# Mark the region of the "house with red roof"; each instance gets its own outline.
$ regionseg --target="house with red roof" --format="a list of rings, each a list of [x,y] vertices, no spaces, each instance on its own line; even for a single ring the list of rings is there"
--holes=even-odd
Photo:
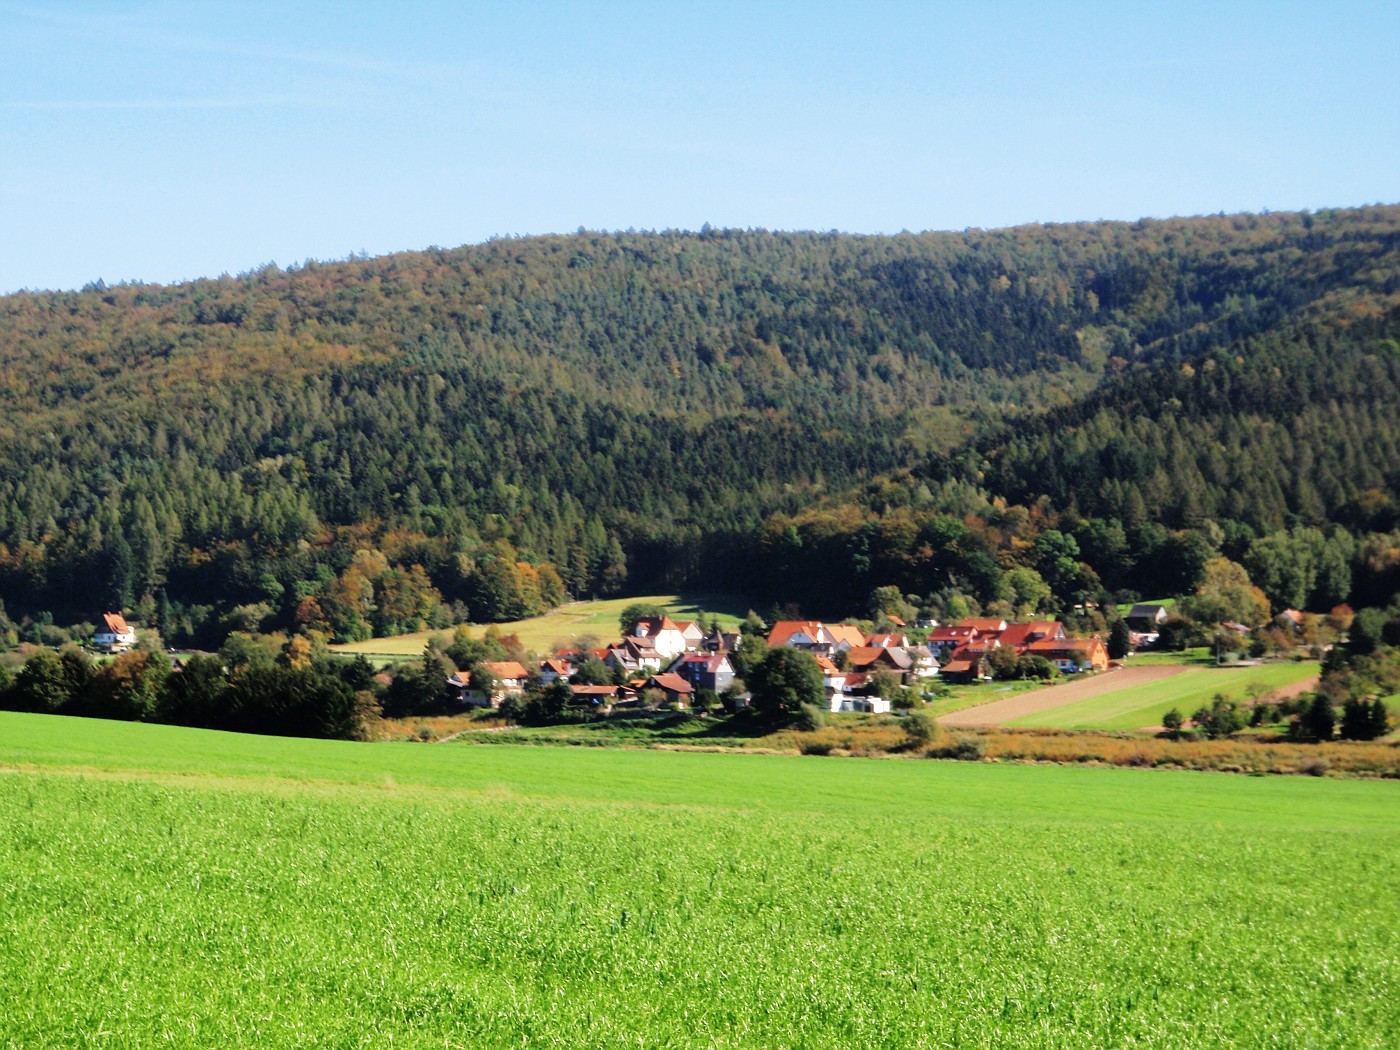
[[[733,683],[735,676],[733,664],[726,653],[714,653],[697,652],[682,654],[667,670],[682,677],[696,689],[704,689],[719,693]]]
[[[120,652],[129,649],[136,641],[136,632],[120,612],[102,614],[103,625],[94,635],[93,642],[96,647],[108,649],[113,652]]]
[[[927,645],[940,659],[949,653],[966,644],[979,638],[980,634],[976,627],[956,625],[935,627],[929,633]]]
[[[667,672],[652,677],[647,680],[644,689],[658,689],[665,695],[665,702],[683,706],[688,705],[696,689],[687,681],[678,674]]]
[[[1069,673],[1107,670],[1108,662],[1107,648],[1102,640],[1095,638],[1074,639],[1062,638],[1058,639],[1045,639],[1034,641],[1023,647],[1018,651],[1044,657],[1056,665],[1062,672]]]
[[[679,626],[668,616],[645,618],[638,620],[634,627],[632,637],[645,640],[659,655],[663,662],[672,659],[689,648],[689,642]],[[704,636],[697,631],[696,644]]]
[[[552,685],[559,681],[569,681],[576,675],[577,669],[565,659],[557,658],[543,660],[539,666],[539,676],[541,685],[547,687]]]
[[[840,624],[827,625],[820,621],[778,621],[769,632],[768,641],[770,647],[786,646],[803,649],[810,652],[828,654],[858,647],[864,645],[865,639],[859,628],[852,625]]]

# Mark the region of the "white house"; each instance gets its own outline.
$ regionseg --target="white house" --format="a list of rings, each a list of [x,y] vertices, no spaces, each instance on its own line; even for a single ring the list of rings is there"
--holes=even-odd
[[[124,651],[134,645],[136,640],[136,630],[126,622],[122,613],[103,613],[104,626],[94,634],[94,645],[115,652]]]
[[[663,661],[669,662],[691,647],[685,634],[668,615],[658,618],[643,618],[636,623],[632,637],[646,640]],[[699,637],[696,640],[698,646]]]

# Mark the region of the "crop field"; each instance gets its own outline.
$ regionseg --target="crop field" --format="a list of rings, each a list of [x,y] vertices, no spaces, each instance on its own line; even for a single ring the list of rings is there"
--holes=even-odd
[[[1011,726],[1128,731],[1158,725],[1166,712],[1175,708],[1186,717],[1220,693],[1233,700],[1243,700],[1253,691],[1271,692],[1308,682],[1319,675],[1320,665],[1315,661],[1273,663],[1254,667],[1223,668],[1191,667],[1157,681],[1143,683],[1009,720],[1005,724]]]
[[[559,644],[568,645],[577,636],[594,635],[602,642],[615,640],[619,634],[618,621],[623,609],[637,601],[662,605],[677,619],[704,620],[715,618],[727,629],[734,629],[746,614],[748,608],[740,608],[733,598],[660,595],[576,602],[570,603],[542,616],[494,625],[501,635],[517,635],[527,650],[543,652]],[[452,633],[446,630],[434,630],[332,646],[333,651],[375,657],[400,659],[421,655],[429,638]],[[472,629],[479,635],[486,628],[478,626]]]
[[[1391,1045],[1399,1027],[1400,785],[1387,781],[1234,777],[1117,769],[541,748],[366,744],[245,737],[170,727],[0,713],[0,1046],[673,1047],[1359,1047]]]

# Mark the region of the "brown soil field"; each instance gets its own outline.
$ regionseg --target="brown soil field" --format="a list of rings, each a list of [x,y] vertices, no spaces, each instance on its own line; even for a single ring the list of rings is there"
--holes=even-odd
[[[1178,666],[1149,666],[1120,668],[1067,683],[1048,687],[1001,700],[997,700],[949,714],[939,720],[943,726],[953,727],[996,726],[1013,719],[1051,709],[1102,694],[1162,680],[1180,673],[1187,668]]]

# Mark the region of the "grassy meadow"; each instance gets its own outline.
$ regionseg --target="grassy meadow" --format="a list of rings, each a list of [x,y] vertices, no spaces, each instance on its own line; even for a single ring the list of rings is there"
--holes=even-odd
[[[1254,691],[1264,694],[1315,678],[1321,670],[1317,661],[1271,663],[1253,667],[1188,667],[1180,673],[1160,681],[1126,688],[1011,720],[1007,724],[1014,727],[1038,727],[1126,731],[1160,725],[1163,714],[1174,708],[1189,718],[1192,712],[1208,704],[1217,693],[1241,702]]]
[[[170,727],[0,713],[0,1046],[317,1046],[1026,1047],[1385,1046],[1400,1027],[1400,973],[1393,964],[1400,917],[1400,786],[1386,781],[1232,777],[1133,770],[910,761],[855,761],[599,749],[380,745],[235,736]]]
[[[619,616],[624,608],[639,601],[664,606],[674,618],[685,620],[717,619],[727,630],[736,628],[748,611],[738,599],[707,596],[655,595],[647,596],[572,602],[541,616],[494,625],[501,635],[516,635],[527,650],[541,653],[572,644],[580,636],[592,635],[602,642],[615,641],[619,634]],[[333,651],[394,660],[421,655],[430,637],[450,635],[450,630],[434,630],[332,646]],[[473,625],[472,630],[479,634],[487,628]]]

